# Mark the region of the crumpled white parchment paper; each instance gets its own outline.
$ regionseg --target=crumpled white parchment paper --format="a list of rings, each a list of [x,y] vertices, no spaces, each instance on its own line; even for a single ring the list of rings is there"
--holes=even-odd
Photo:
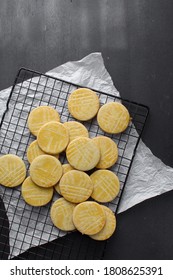
[[[153,155],[149,148],[140,140],[132,166],[123,194],[119,208],[119,213],[126,210],[134,205],[147,199],[173,189],[172,180],[173,182],[173,169],[170,167],[162,163],[162,161]],[[36,209],[34,214],[37,218],[34,217],[30,222],[30,229],[24,227],[17,231],[16,229],[21,222],[18,217],[15,219],[14,215],[17,200],[19,209],[22,209],[22,203],[18,198],[19,193],[16,192],[16,199],[14,196],[14,200],[10,200],[11,205],[9,208],[8,197],[8,189],[3,199],[6,209],[10,225],[10,239],[11,253],[10,257],[15,256],[30,248],[30,247],[45,243],[56,238],[58,233],[60,237],[65,233],[59,233],[58,229],[54,228],[52,231],[52,224],[48,215],[45,216],[46,208]],[[68,62],[46,73],[57,78],[63,79],[70,82],[93,88],[99,91],[105,92],[119,96],[119,93],[114,86],[111,78],[104,65],[104,62],[101,53],[92,53],[78,61],[74,61]],[[11,88],[0,91],[0,117],[1,117],[5,109],[7,101]],[[42,216],[41,223],[43,230],[42,239],[40,242],[40,224],[37,230],[38,219]],[[2,187],[0,187],[0,192],[3,193]],[[26,234],[28,229],[31,234]],[[16,233],[19,235],[16,241]],[[21,217],[22,215],[22,210],[21,211]]]

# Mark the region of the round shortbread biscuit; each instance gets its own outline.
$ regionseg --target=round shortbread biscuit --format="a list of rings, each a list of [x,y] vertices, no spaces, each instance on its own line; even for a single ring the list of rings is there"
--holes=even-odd
[[[130,117],[129,113],[126,107],[120,103],[118,102],[109,102],[111,103],[104,104],[99,110],[97,116],[97,120],[99,125],[102,130],[108,133],[118,134],[119,133],[123,132],[127,127],[129,125]]]
[[[104,227],[106,220],[106,216],[102,206],[95,202],[91,201],[86,201],[81,203],[76,206],[73,212],[73,221],[76,228],[83,234],[92,235],[98,233]]]
[[[60,188],[60,191],[63,197],[67,200],[74,203],[79,203],[84,201],[88,199],[90,196],[93,190],[93,186],[92,181],[89,176],[85,172],[77,170],[72,170],[64,174],[60,180],[59,184]]]
[[[38,144],[38,141],[36,140],[34,140],[29,146],[27,150],[27,158],[30,164],[37,156],[46,154],[45,152],[41,150]],[[58,153],[57,155],[54,156],[58,159],[59,157]]]
[[[0,157],[0,184],[7,187],[15,187],[20,185],[24,180],[26,176],[26,168],[24,163],[22,159],[16,155],[10,154],[8,154]]]
[[[91,238],[95,240],[101,240],[99,241],[105,240],[111,237],[115,231],[116,227],[116,219],[115,215],[112,211],[112,210],[105,206],[103,204],[102,207],[104,210],[106,217],[106,222],[102,230],[96,234],[92,235],[90,235]]]
[[[96,168],[105,169],[110,167],[115,164],[118,158],[118,150],[117,145],[113,140],[108,137],[104,136],[99,136],[92,139],[98,146],[99,147],[101,156],[99,161],[96,167]]]
[[[54,225],[58,228],[65,231],[71,231],[75,229],[75,226],[73,222],[73,212],[76,205],[68,201],[67,202],[64,198],[60,198],[54,202],[51,207],[50,214],[51,219]]]
[[[66,122],[62,124],[68,129],[69,135],[69,140],[70,138],[69,142],[70,142],[76,138],[79,137],[89,137],[89,133],[86,127],[82,124],[76,121],[68,121],[70,122]]]
[[[36,184],[39,186],[47,188],[47,187],[51,187],[55,185],[58,182],[62,175],[62,166],[59,160],[54,157],[50,155],[40,155],[33,160],[30,166],[30,174],[31,178],[34,182]]]
[[[39,131],[37,137],[38,144],[41,149],[46,153],[54,155],[59,153],[65,150],[69,141],[69,134],[67,128],[65,128],[63,124],[56,122],[49,122],[42,126]]]
[[[28,118],[28,127],[32,134],[36,136],[37,136],[39,129],[46,123],[51,121],[55,121],[59,122],[60,120],[60,116],[58,112],[53,108],[49,106],[39,106],[31,111]]]
[[[75,169],[69,164],[67,163],[62,165],[63,170],[63,174],[67,173],[67,172]]]
[[[42,151],[38,145],[38,141],[36,140],[35,140],[28,146],[27,151],[27,158],[30,164],[37,156],[41,155],[43,155],[46,153]]]
[[[73,117],[79,120],[84,121],[92,119],[97,113],[100,105],[98,96],[97,95],[95,92],[89,89],[85,88],[79,88],[71,93],[68,100],[68,107],[69,111]]]
[[[69,164],[63,164],[62,167],[62,175],[63,175],[68,172],[72,170],[74,170],[74,168]],[[60,186],[59,185],[59,181],[54,187],[54,188],[61,196]]]
[[[32,181],[30,177],[27,177],[23,183],[22,186],[21,190],[23,199],[25,200],[25,202],[32,206],[41,206],[45,205],[51,201],[53,194],[53,187],[49,188],[43,188],[37,185]]]
[[[112,201],[118,194],[120,189],[120,183],[118,178],[116,174],[109,170],[105,170],[101,169],[103,170],[98,170],[91,174],[90,177],[93,183],[93,187],[94,187],[91,197],[95,200],[103,203]]]
[[[70,142],[66,150],[66,155],[69,163],[76,169],[84,171],[90,170],[94,168],[98,163],[100,159],[100,151],[96,143],[91,139],[84,137],[79,137]]]

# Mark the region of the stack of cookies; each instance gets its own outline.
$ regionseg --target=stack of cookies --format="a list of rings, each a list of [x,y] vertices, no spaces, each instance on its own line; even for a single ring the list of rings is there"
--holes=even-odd
[[[68,109],[70,114],[77,120],[61,123],[59,112],[49,106],[41,106],[34,109],[30,112],[28,119],[28,127],[30,131],[36,138],[30,145],[27,150],[27,158],[30,164],[29,176],[26,179],[26,169],[24,164],[21,159],[14,155],[5,155],[0,158],[0,183],[8,187],[13,187],[22,184],[21,192],[24,200],[29,204],[33,206],[43,206],[50,202],[55,191],[61,196],[51,205],[50,216],[54,225],[60,229],[66,231],[79,230],[82,234],[86,234],[92,238],[98,240],[104,240],[110,237],[116,229],[116,219],[114,213],[107,207],[102,204],[114,200],[118,194],[120,189],[120,183],[117,175],[108,169],[114,165],[118,159],[118,149],[116,143],[110,138],[106,136],[89,137],[89,133],[86,128],[80,121],[84,122],[93,118],[97,115],[97,120],[98,124],[102,130],[108,133],[120,133],[126,129],[130,120],[129,112],[121,103],[115,102],[111,102],[101,106],[98,96],[94,91],[84,88],[80,88],[71,93],[68,100]],[[61,152],[65,153],[67,162],[66,164],[62,164],[58,158]]]

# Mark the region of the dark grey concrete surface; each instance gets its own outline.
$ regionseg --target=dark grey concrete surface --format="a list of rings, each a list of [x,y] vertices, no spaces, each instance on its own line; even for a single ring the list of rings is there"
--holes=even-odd
[[[173,131],[172,127],[173,121],[173,96],[172,92],[173,84],[173,0],[167,0],[81,0],[66,0],[62,1],[58,0],[41,1],[35,0],[26,1],[22,0],[0,0],[0,89],[10,86],[14,80],[17,70],[22,66],[43,72],[55,67],[69,60],[77,60],[92,52],[102,52],[105,65],[122,97],[148,105],[150,109],[150,115],[143,136],[143,140],[156,156],[160,158],[164,163],[173,167]],[[173,191],[166,194],[144,202],[119,215],[117,233],[108,243],[104,258],[123,259],[154,259],[173,259],[172,223],[173,201]]]

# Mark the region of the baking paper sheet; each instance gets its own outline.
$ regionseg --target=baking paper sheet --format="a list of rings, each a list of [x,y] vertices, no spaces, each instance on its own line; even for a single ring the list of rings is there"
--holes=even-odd
[[[140,140],[139,144],[125,188],[119,209],[119,213],[126,210],[136,204],[147,199],[173,189],[172,183],[173,179],[173,169],[163,164],[161,160],[154,156],[144,143]],[[4,192],[4,188],[0,186],[0,191],[3,196],[3,200],[6,208],[11,230],[10,231],[10,257],[15,256],[34,246],[45,243],[54,239],[59,235],[61,236],[65,234],[54,227],[52,230],[52,223],[50,220],[48,211],[46,207],[35,208],[32,219],[28,215],[28,219],[26,219],[26,212],[23,216],[22,210],[24,201],[20,199],[20,192],[15,192],[12,200],[10,196],[12,190],[5,188],[5,195]],[[81,61],[68,62],[48,72],[49,75],[74,83],[97,89],[98,90],[119,96],[119,93],[114,86],[111,78],[104,65],[101,53],[93,53],[80,60]],[[11,88],[9,88],[0,92],[0,117],[3,114]],[[25,219],[21,220],[24,215]],[[40,230],[42,234],[40,237]],[[29,214],[29,206],[28,207],[28,212]]]

